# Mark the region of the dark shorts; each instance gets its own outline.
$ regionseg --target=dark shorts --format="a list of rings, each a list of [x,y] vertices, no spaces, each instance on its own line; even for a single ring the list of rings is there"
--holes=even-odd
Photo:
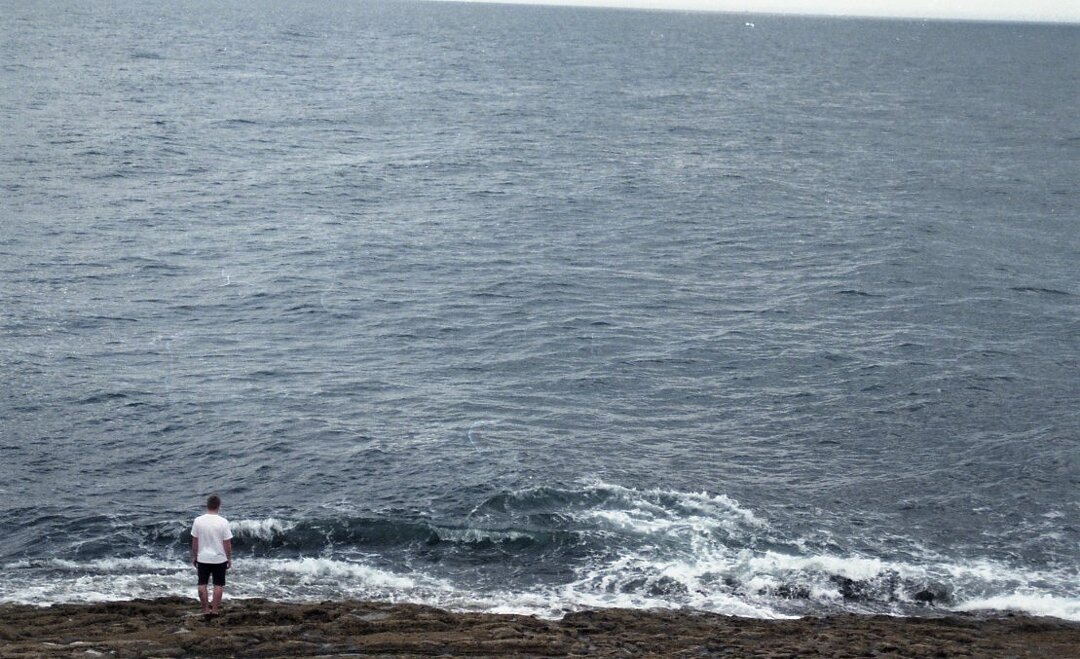
[[[209,563],[197,562],[198,578],[198,585],[206,585],[212,575],[214,586],[225,586],[226,579],[227,563]]]

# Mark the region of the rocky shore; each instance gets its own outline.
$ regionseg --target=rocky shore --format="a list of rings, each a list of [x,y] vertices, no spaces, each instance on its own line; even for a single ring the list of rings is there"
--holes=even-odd
[[[411,656],[771,657],[1080,657],[1080,623],[1015,615],[958,615],[930,618],[842,615],[779,621],[738,618],[688,611],[599,610],[573,613],[556,622],[524,616],[453,612],[417,605],[347,601],[297,604],[255,600],[229,600],[222,616],[208,620],[198,613],[197,603],[189,599],[167,598],[154,600],[42,607],[0,605],[0,656],[12,659],[22,657],[174,657]]]

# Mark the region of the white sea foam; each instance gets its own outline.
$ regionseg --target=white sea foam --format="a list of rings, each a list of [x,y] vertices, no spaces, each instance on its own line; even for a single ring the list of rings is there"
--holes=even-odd
[[[677,602],[669,598],[637,592],[597,589],[585,581],[521,592],[503,591],[480,592],[455,587],[448,581],[422,574],[400,574],[358,562],[321,558],[239,560],[231,574],[227,597],[263,597],[288,601],[320,600],[330,598],[355,598],[385,601],[422,603],[462,610],[481,610],[558,617],[569,611],[598,607],[673,608],[687,606],[753,617],[777,617],[781,615],[767,606],[750,603],[723,593],[702,593],[691,602]],[[182,560],[136,559],[105,559],[82,562],[55,559],[19,569],[16,579],[0,581],[0,602],[46,605],[64,602],[99,602],[172,595],[193,596],[194,570]]]
[[[727,496],[704,493],[691,493],[668,490],[639,490],[591,480],[586,486],[587,492],[614,495],[614,500],[606,502],[604,506],[571,513],[571,517],[586,528],[595,527],[600,530],[635,536],[662,538],[697,545],[701,545],[701,540],[714,533],[740,538],[752,537],[766,530],[768,524]]]
[[[175,561],[170,561],[147,557],[133,557],[131,558],[105,558],[82,562],[60,559],[49,559],[41,562],[41,566],[80,572],[96,572],[109,574],[117,572],[131,573],[136,572],[148,572],[173,570],[179,567],[189,568],[188,564]]]
[[[104,569],[87,565],[81,567],[70,562],[64,562],[51,568],[33,568],[13,574],[13,579],[0,580],[0,602],[40,605],[48,605],[67,602],[92,602],[155,597],[185,593],[190,594],[190,585],[193,581],[194,572],[190,566],[183,570],[174,562],[174,569],[167,572],[158,570],[139,570],[134,562],[130,572],[116,572],[114,565]],[[55,568],[60,568],[67,573],[59,577],[55,574]]]
[[[802,607],[783,598],[790,597],[864,611],[900,612],[902,606],[917,607],[922,595],[933,597],[937,606],[967,607],[971,601],[994,602],[989,596],[1026,587],[1039,593],[1069,582],[1074,575],[1025,570],[986,559],[965,560],[937,555],[913,543],[893,543],[905,548],[904,558],[887,559],[870,553],[846,554],[820,549],[837,543],[801,537],[792,538],[771,528],[770,524],[727,496],[664,490],[639,490],[594,480],[582,483],[589,506],[570,509],[566,514],[576,521],[579,532],[600,534],[622,549],[577,568],[575,580],[560,589],[556,598],[564,607],[597,606],[658,607],[685,606],[754,617],[773,617]],[[511,598],[499,605],[500,610],[519,610],[523,600]],[[537,491],[528,489],[514,495],[525,498]],[[1041,601],[1027,602],[1033,612]],[[1026,606],[1024,602],[1011,600],[1010,606]]]
[[[1070,581],[1070,574],[1024,570],[986,559],[955,560],[928,553],[903,560],[889,560],[871,555],[847,555],[818,551],[805,538],[785,539],[790,552],[755,548],[755,537],[773,537],[768,523],[726,496],[658,490],[642,491],[594,481],[587,486],[598,492],[615,493],[622,505],[606,504],[574,514],[583,524],[598,523],[603,530],[637,537],[636,548],[578,570],[578,579],[568,586],[567,601],[593,601],[622,606],[686,606],[761,617],[778,614],[775,605],[784,606],[770,595],[777,592],[797,592],[811,601],[842,603],[860,610],[895,610],[895,603],[915,604],[915,594],[927,589],[937,598],[939,607],[950,600],[958,611],[976,601],[996,609],[1006,605],[1034,613],[1044,610],[1069,614],[1068,599],[1010,598],[1000,601],[988,595],[1027,587],[1039,591]]]
[[[473,528],[459,529],[454,529],[442,527],[435,527],[439,537],[446,541],[456,542],[477,543],[487,541],[493,542],[512,541],[533,538],[530,533],[512,530],[494,530]]]
[[[193,568],[186,561],[149,558],[101,559],[83,562],[56,559],[21,565],[13,579],[0,580],[0,601],[39,604],[66,602],[84,602],[191,594],[194,575]],[[361,597],[371,599],[405,599],[432,600],[435,593],[447,591],[448,586],[439,580],[418,576],[402,575],[361,563],[327,558],[301,558],[297,559],[241,559],[235,562],[229,593],[233,596],[290,599],[322,599],[328,597]]]
[[[864,580],[877,578],[887,569],[902,570],[902,566],[889,564],[879,559],[854,556],[845,557],[832,555],[792,556],[769,551],[759,554],[741,550],[738,562],[743,571],[753,574],[761,574],[776,575],[788,573],[828,574],[856,580]]]
[[[806,556],[789,555],[773,551],[731,550],[715,543],[701,542],[692,550],[674,554],[647,550],[629,554],[583,572],[574,589],[607,593],[663,591],[666,599],[682,605],[713,610],[728,608],[725,612],[743,616],[722,599],[730,593],[752,609],[749,615],[762,616],[761,610],[773,610],[767,594],[779,588],[797,586],[811,601],[841,601],[844,595],[838,578],[860,583],[869,600],[856,608],[884,606],[893,601],[914,604],[914,591],[923,588],[945,588],[953,610],[994,609],[1015,609],[1034,614],[1076,619],[1080,599],[1040,594],[989,596],[1022,588],[1036,589],[1075,582],[1075,575],[1064,571],[1026,571],[984,559],[969,561],[888,561],[872,557],[823,554]]]
[[[286,533],[296,526],[295,522],[270,517],[262,519],[245,519],[230,521],[230,529],[235,536],[245,536],[257,538],[263,540],[268,540]]]
[[[1007,610],[1018,611],[1038,616],[1049,616],[1076,621],[1080,621],[1080,597],[1058,597],[1042,594],[1030,594],[1017,593],[970,600],[953,609],[959,611],[998,610]]]
[[[766,522],[757,517],[752,511],[741,506],[738,502],[724,494],[713,495],[706,492],[684,492],[675,490],[655,489],[642,490],[609,483],[595,478],[583,482],[587,492],[605,492],[615,494],[629,503],[633,504],[632,508],[654,514],[669,514],[681,512],[677,509],[695,510],[712,519],[714,523],[720,524],[727,520],[735,520],[748,525],[759,527],[766,527]],[[667,498],[675,503],[675,507],[659,504]]]
[[[839,601],[841,595],[829,578],[836,575],[868,582],[892,573],[917,581],[964,574],[967,580],[954,583],[958,592],[971,591],[971,596],[958,596],[952,610],[1013,610],[1080,621],[1080,598],[1017,590],[1004,594],[1006,584],[1068,579],[1068,574],[1027,574],[982,562],[970,564],[909,564],[862,557],[822,556],[787,556],[774,552],[725,551],[712,548],[665,558],[645,552],[627,555],[580,571],[577,580],[523,591],[477,590],[420,572],[398,573],[361,562],[327,558],[269,559],[239,559],[228,590],[229,597],[260,597],[296,601],[347,598],[423,603],[461,610],[481,610],[558,617],[569,611],[600,607],[651,608],[692,608],[734,615],[762,618],[790,617],[793,611],[768,595],[769,590],[785,584],[802,583],[811,600]],[[43,605],[64,602],[94,602],[173,595],[192,596],[193,570],[185,561],[146,557],[84,561],[54,560],[8,563],[9,578],[0,582],[0,601]]]
[[[405,590],[416,588],[419,582],[415,579],[372,567],[361,563],[325,558],[302,558],[298,559],[260,559],[252,562],[263,572],[298,575],[311,579],[347,580],[366,587],[391,588]]]

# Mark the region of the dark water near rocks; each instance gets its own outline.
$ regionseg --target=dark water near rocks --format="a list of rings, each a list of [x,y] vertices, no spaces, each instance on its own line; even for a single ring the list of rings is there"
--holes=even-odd
[[[193,592],[186,531],[206,492],[221,492],[238,540],[232,595],[299,599],[365,597],[550,614],[584,606],[687,606],[762,617],[837,609],[915,613],[927,608],[1007,607],[1080,619],[1080,187],[1080,28],[1073,26],[853,21],[746,16],[411,3],[24,4],[0,2],[0,374],[0,600],[41,603]]]

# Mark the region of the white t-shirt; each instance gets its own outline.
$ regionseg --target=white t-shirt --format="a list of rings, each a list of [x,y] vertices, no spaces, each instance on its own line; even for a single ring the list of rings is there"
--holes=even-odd
[[[227,559],[224,547],[224,541],[229,540],[233,537],[227,520],[220,515],[207,513],[199,516],[194,520],[191,532],[192,536],[198,538],[198,548],[197,561],[202,563],[215,564],[225,563]]]

